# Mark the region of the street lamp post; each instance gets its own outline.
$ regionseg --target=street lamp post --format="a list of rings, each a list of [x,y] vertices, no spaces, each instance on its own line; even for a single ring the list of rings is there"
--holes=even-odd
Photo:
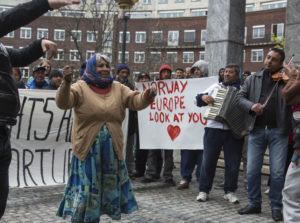
[[[122,57],[121,62],[124,63],[125,63],[125,58],[126,46],[126,42],[127,26],[127,22],[129,18],[128,14],[127,16],[124,10],[123,21],[124,24],[123,29],[123,34],[122,49]]]
[[[133,6],[138,0],[115,0],[119,5],[120,8],[123,9],[123,20],[124,24],[123,29],[123,34],[122,39],[123,37],[122,48],[122,55],[121,62],[124,63],[125,63],[125,59],[126,45],[126,38],[127,26],[127,22],[130,16],[126,15],[126,10],[128,10],[132,8]]]

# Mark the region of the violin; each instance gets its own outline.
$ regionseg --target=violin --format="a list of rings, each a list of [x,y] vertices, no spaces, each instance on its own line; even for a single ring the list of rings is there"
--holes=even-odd
[[[273,81],[277,82],[281,80],[285,82],[283,83],[287,83],[289,80],[288,74],[287,76],[284,71],[280,70],[282,71],[275,72],[277,73],[272,74],[272,77]],[[294,58],[294,54],[293,54],[288,63],[289,66],[290,64],[293,60]]]

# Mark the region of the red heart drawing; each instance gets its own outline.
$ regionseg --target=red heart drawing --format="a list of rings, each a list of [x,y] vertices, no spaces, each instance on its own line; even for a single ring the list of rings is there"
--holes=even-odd
[[[181,131],[180,127],[178,126],[168,125],[167,130],[170,137],[172,141],[176,140],[174,139],[178,137]]]

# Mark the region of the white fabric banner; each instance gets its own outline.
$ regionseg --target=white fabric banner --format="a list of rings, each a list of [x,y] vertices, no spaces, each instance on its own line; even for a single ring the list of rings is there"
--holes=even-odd
[[[140,143],[140,149],[191,149],[193,150],[203,149],[203,140],[204,128],[207,122],[203,117],[206,107],[197,107],[194,102],[196,95],[202,92],[210,86],[218,81],[216,76],[212,77],[191,79],[175,79],[160,81],[156,81],[136,84],[137,88],[141,91],[151,86],[155,87],[157,90],[157,95],[154,102],[147,108],[138,112]]]
[[[33,90],[19,89],[21,107],[16,125],[11,128],[11,136],[12,160],[9,171],[9,182],[11,187],[38,186],[59,184],[67,182],[69,165],[72,155],[71,142],[71,130],[73,117],[72,110],[62,110],[56,107],[55,100],[56,91],[44,90]],[[123,124],[123,132],[126,137],[127,127],[128,114]]]

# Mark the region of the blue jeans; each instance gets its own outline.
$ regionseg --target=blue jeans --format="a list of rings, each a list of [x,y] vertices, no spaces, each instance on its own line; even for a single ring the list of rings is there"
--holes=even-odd
[[[190,182],[192,178],[192,174],[196,165],[197,165],[196,172],[195,174],[198,182],[199,182],[200,178],[200,174],[202,159],[203,150],[181,150],[181,156],[180,171],[182,178],[189,182]]]
[[[248,138],[248,151],[247,156],[248,160],[247,167],[248,193],[248,197],[250,200],[249,205],[256,206],[260,206],[262,202],[261,191],[261,170],[264,156],[267,146],[269,147],[270,169],[270,186],[269,197],[271,209],[282,209],[282,191],[284,184],[284,176],[286,159],[287,155],[288,141],[288,135],[277,134],[277,128],[269,129],[259,128],[255,128],[251,133]]]
[[[233,135],[230,130],[226,130],[210,128],[205,128],[204,141],[204,147],[202,163],[201,168],[200,178],[199,191],[209,193],[212,187],[214,177],[217,163],[222,147],[224,151],[225,167],[225,174],[224,193],[234,192],[237,188],[239,169],[241,159],[242,151],[243,139],[236,139]]]

